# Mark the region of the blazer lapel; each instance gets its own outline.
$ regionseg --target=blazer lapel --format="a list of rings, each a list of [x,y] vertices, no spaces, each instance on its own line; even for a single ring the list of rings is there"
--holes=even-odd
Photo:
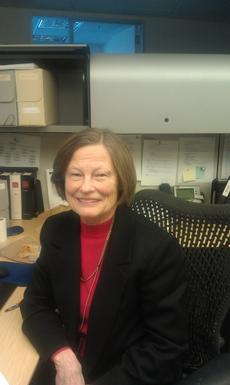
[[[129,218],[128,209],[125,207],[119,207],[116,213],[113,227],[110,239],[108,243],[100,275],[91,306],[85,356],[85,363],[89,370],[92,370],[99,360],[105,344],[111,331],[111,326],[115,320],[118,312],[122,294],[127,280],[128,268],[130,261],[131,254],[130,252],[131,248],[130,243],[133,232],[131,221]]]

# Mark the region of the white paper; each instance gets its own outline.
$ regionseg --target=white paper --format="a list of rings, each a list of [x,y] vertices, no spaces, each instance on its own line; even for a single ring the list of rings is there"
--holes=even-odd
[[[230,135],[225,135],[224,140],[223,152],[222,161],[221,176],[220,174],[221,179],[227,179],[230,175]]]
[[[197,137],[190,138],[180,138],[179,143],[179,154],[178,177],[178,183],[182,183],[194,180],[199,183],[200,182],[210,182],[215,176],[215,137]],[[189,174],[193,176],[194,179],[185,177]]]
[[[122,141],[123,139],[126,143],[133,158],[136,171],[137,180],[140,181],[141,179],[141,135],[121,135]]]
[[[62,200],[60,196],[58,194],[55,187],[51,181],[52,171],[54,170],[50,169],[46,169],[46,174],[47,188],[48,194],[49,208],[53,208],[60,205],[68,205],[68,203],[64,200]]]
[[[177,165],[178,153],[178,142],[174,140],[145,140],[143,148],[142,173],[141,185],[146,186],[153,186],[158,185],[162,183],[169,183],[172,187],[176,182]]]
[[[0,163],[1,167],[39,167],[40,163],[40,137],[31,135],[15,134],[9,133],[11,134],[0,134]]]
[[[228,197],[230,193],[230,180],[229,180],[226,185],[222,194],[223,196]]]
[[[8,381],[6,379],[0,371],[0,385],[9,385]]]
[[[5,217],[0,217],[0,242],[3,242],[7,240],[7,222]]]

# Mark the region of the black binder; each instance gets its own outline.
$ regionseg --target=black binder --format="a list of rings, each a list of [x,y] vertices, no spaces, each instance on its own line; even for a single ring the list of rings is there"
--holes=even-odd
[[[44,211],[44,208],[42,190],[40,180],[37,179],[37,168],[27,167],[0,167],[0,173],[7,173],[9,174],[13,172],[17,172],[21,174],[21,187],[22,209],[22,219],[31,219],[35,217]]]
[[[28,172],[26,172],[21,174],[21,189],[22,209],[22,219],[32,219],[36,214],[35,190],[35,179],[33,174]]]
[[[230,177],[226,180],[218,180],[217,178],[212,181],[211,194],[211,203],[226,204],[230,204],[230,194],[226,195],[228,196],[223,195],[223,193],[227,184],[230,179]]]

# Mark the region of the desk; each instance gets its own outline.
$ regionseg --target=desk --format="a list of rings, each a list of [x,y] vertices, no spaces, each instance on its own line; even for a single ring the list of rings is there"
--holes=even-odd
[[[5,261],[7,260],[5,258],[1,256],[1,249],[7,246],[20,239],[22,239],[26,236],[30,236],[34,239],[39,242],[39,238],[40,230],[41,226],[44,221],[43,218],[38,217],[30,220],[11,220],[10,222],[10,226],[21,226],[24,228],[24,232],[21,233],[21,234],[8,237],[6,241],[2,242],[0,242],[0,260]]]
[[[11,220],[9,225],[12,226],[21,226],[24,228],[24,232],[18,235],[12,236],[7,238],[7,240],[3,242],[0,242],[0,261],[9,261],[8,259],[4,258],[1,254],[1,250],[14,242],[29,236],[39,243],[40,230],[42,225],[47,218],[52,215],[64,211],[69,210],[69,207],[64,205],[60,205],[44,212],[37,217],[30,220]]]
[[[31,378],[39,358],[38,354],[28,340],[21,331],[22,320],[20,310],[19,308],[9,312],[5,312],[4,309],[21,301],[25,288],[23,287],[18,287],[13,293],[0,311],[0,370],[8,381],[10,385],[27,385]],[[24,232],[16,236],[9,237],[5,242],[0,243],[0,249],[24,237],[28,235],[38,241],[39,239],[40,229],[45,219],[49,216],[58,212],[69,209],[65,206],[61,206],[43,213],[38,217],[31,220],[23,220],[11,221],[10,225],[18,225],[23,226]],[[0,256],[0,260],[5,261],[7,260],[5,258]]]
[[[29,382],[39,359],[38,354],[28,340],[21,331],[22,320],[20,310],[19,308],[9,312],[3,311],[8,307],[21,301],[25,288],[23,287],[18,287],[13,293],[0,311],[0,370],[7,380],[10,385],[27,385]],[[18,225],[23,226],[24,232],[16,236],[8,237],[8,239],[0,244],[0,249],[28,235],[33,237],[36,241],[38,239],[41,225],[44,221],[37,218],[25,221],[19,220],[15,221],[11,221],[10,225]],[[1,256],[0,255],[0,261],[10,261]]]
[[[21,331],[22,320],[19,308],[8,312],[3,311],[8,307],[21,301],[25,288],[19,286],[13,293],[0,311],[0,342],[1,346],[0,351],[0,370],[7,380],[10,385],[28,385],[38,361],[38,354],[28,340]]]
[[[0,370],[8,381],[10,385],[27,385],[31,378],[39,358],[37,353],[26,337],[24,335],[21,330],[22,320],[19,308],[9,312],[4,311],[6,308],[21,301],[25,288],[19,286],[13,293],[0,311]],[[0,249],[5,247],[17,240],[29,235],[38,241],[41,226],[45,219],[54,212],[49,211],[31,220],[23,220],[11,221],[10,225],[18,225],[23,226],[24,232],[19,235],[10,237],[4,242],[0,243]],[[0,256],[0,260],[5,261],[7,260],[5,258]]]

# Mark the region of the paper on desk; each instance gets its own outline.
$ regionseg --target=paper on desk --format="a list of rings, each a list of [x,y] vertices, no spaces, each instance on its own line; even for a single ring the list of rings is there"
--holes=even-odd
[[[8,381],[7,381],[1,372],[0,373],[0,385],[9,385]]]
[[[0,254],[1,256],[12,261],[24,263],[34,263],[38,257],[38,256],[40,252],[40,246],[37,241],[36,241],[32,238],[28,236],[19,239],[2,248],[1,247]]]

